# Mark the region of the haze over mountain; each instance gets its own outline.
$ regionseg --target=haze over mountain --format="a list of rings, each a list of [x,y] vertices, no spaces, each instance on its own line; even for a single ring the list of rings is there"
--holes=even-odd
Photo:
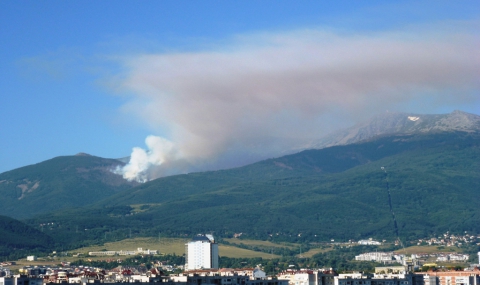
[[[277,138],[277,147],[283,144],[284,148],[280,150],[275,147],[263,154],[257,152],[254,146],[252,152],[241,152],[241,155],[237,154],[236,166],[240,166],[266,158],[294,153],[305,149],[320,148],[337,145],[343,145],[357,142],[380,135],[395,134],[403,134],[448,131],[461,131],[470,132],[480,130],[480,116],[456,110],[448,114],[421,114],[394,112],[387,112],[376,116],[347,129],[337,131],[309,142],[299,140],[295,141],[284,138]],[[174,143],[159,137],[149,136],[146,140],[147,150],[135,147],[129,162],[125,166],[116,169],[116,173],[123,175],[126,180],[144,182],[163,176],[185,173],[220,169],[215,163],[209,164],[200,161],[195,165],[180,154]],[[261,151],[264,147],[259,147],[257,151]]]
[[[445,114],[419,114],[395,112],[387,112],[376,116],[366,121],[359,123],[352,127],[334,132],[313,143],[309,148],[320,148],[337,145],[343,145],[357,142],[380,135],[395,134],[403,134],[453,131],[474,132],[480,130],[480,116],[456,110],[451,113]]]

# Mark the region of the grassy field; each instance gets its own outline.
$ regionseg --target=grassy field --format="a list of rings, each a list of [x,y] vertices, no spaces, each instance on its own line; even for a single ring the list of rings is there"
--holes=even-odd
[[[91,246],[70,251],[71,254],[81,253],[87,255],[89,251],[93,251],[112,250],[116,251],[123,250],[135,250],[138,248],[157,250],[163,254],[170,254],[183,255],[185,252],[185,244],[191,239],[169,238],[135,238],[133,239],[127,239],[120,241],[107,243],[100,246]],[[236,247],[235,245],[243,244],[247,246],[255,246],[261,248],[282,248],[286,247],[292,249],[299,249],[298,245],[290,243],[285,243],[279,244],[268,241],[252,240],[243,240],[231,238],[229,239],[223,239],[231,245],[219,245],[220,255],[228,257],[253,257],[272,258],[274,255]],[[400,254],[425,253],[454,252],[462,252],[462,248],[452,247],[426,246],[413,246],[400,250],[395,251]],[[332,247],[326,248],[315,248],[306,252],[302,252],[302,257],[311,257],[315,254],[332,250]]]
[[[99,251],[106,250],[110,251],[131,250],[135,250],[138,248],[157,250],[162,254],[170,254],[183,255],[185,252],[185,244],[191,239],[165,238],[135,238],[114,242],[106,243],[100,246],[94,246],[86,247],[69,251],[70,254],[75,254],[80,253],[86,255],[91,251]],[[250,258],[257,257],[268,258],[278,258],[279,256],[269,254],[240,248],[233,246],[219,244],[219,255],[227,257]]]
[[[397,250],[396,253],[404,254],[404,253],[408,254],[417,253],[426,253],[431,254],[429,253],[452,252],[462,252],[462,248],[452,247],[432,246],[413,246],[405,248],[405,250]]]
[[[115,242],[110,242],[103,245],[97,246],[91,246],[73,250],[68,253],[74,254],[78,253],[87,254],[91,251],[98,251],[107,250],[111,251],[130,250],[135,250],[139,248],[154,250],[158,250],[161,254],[170,254],[183,255],[185,252],[185,244],[191,239],[165,238],[136,238],[132,239],[127,239]]]
[[[221,256],[235,258],[249,258],[260,257],[266,259],[278,258],[281,256],[266,253],[243,249],[233,246],[221,245],[220,243],[219,248],[219,255]]]
[[[317,248],[311,249],[308,251],[301,254],[302,256],[306,258],[310,258],[314,256],[313,255],[320,253],[322,253],[333,250],[332,246],[327,248]],[[299,256],[298,254],[297,256]]]
[[[227,239],[222,239],[228,242],[233,245],[238,245],[243,244],[247,246],[255,246],[261,248],[287,248],[298,251],[297,257],[301,256],[307,258],[309,258],[318,253],[325,252],[332,250],[332,247],[324,248],[318,248],[310,249],[309,251],[300,253],[300,245],[292,243],[274,243],[269,241],[253,240],[238,239],[232,238]],[[272,255],[268,255],[271,257],[263,257],[266,258],[271,258]]]
[[[48,266],[55,266],[61,263],[61,261],[57,260],[53,260],[42,259],[35,261],[27,261],[26,259],[16,260],[16,265],[12,265],[8,266],[9,269],[13,271],[13,270],[17,270],[26,266],[43,266],[41,265]],[[62,259],[62,261],[72,261],[70,260]]]
[[[299,246],[291,243],[280,243],[282,244],[277,243],[273,243],[269,241],[253,240],[248,240],[232,238],[225,238],[227,239],[222,239],[232,244],[236,244],[238,245],[243,244],[248,246],[269,247],[286,248],[296,248]]]

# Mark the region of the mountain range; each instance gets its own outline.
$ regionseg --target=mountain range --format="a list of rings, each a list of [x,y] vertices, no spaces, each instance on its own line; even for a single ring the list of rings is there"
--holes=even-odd
[[[352,127],[334,132],[317,141],[313,142],[309,147],[318,149],[336,145],[344,145],[358,142],[367,139],[381,135],[394,134],[402,134],[442,132],[450,132],[454,131],[465,132],[477,132],[480,128],[480,116],[456,110],[451,113],[445,114],[422,114],[391,112],[387,112],[376,116],[364,122],[359,123]]]
[[[60,157],[0,174],[0,214],[20,219],[67,248],[107,239],[121,239],[132,235],[139,236],[181,236],[209,232],[223,238],[241,232],[252,238],[295,241],[345,240],[371,237],[396,239],[392,211],[397,221],[399,237],[406,241],[448,231],[465,231],[480,232],[479,194],[480,176],[480,116],[457,111],[449,114],[433,115],[386,113],[346,130],[341,131],[314,143],[317,147],[286,156],[269,159],[237,168],[164,177],[142,184],[128,182],[110,171],[125,162],[118,160],[101,158],[84,154]]]

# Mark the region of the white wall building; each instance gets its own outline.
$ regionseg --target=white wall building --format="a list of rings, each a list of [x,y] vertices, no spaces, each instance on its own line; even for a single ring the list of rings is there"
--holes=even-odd
[[[216,269],[219,267],[218,256],[218,245],[215,241],[212,235],[198,235],[191,241],[186,244],[186,259],[185,270],[208,269]]]
[[[407,263],[411,263],[413,262],[411,258],[406,258],[406,256],[402,254],[395,254],[392,252],[368,252],[370,253],[365,253],[355,256],[355,260],[360,261],[372,261],[384,263],[384,264],[399,263],[406,265]]]
[[[355,256],[355,260],[360,261],[367,261],[386,262],[391,262],[395,261],[393,253],[389,252],[370,252],[368,253],[364,253],[357,256]]]
[[[359,239],[358,244],[363,245],[381,245],[381,242],[376,241],[371,239],[367,240],[360,240]]]
[[[332,270],[328,270],[320,269],[312,270],[305,269],[301,270],[287,270],[279,273],[276,277],[280,280],[288,280],[288,285],[334,285],[334,278],[337,274]]]

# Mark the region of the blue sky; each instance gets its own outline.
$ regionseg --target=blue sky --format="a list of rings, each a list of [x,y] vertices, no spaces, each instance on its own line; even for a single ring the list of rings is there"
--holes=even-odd
[[[57,156],[84,152],[103,157],[117,158],[130,155],[133,147],[145,148],[145,138],[150,135],[162,137],[166,141],[155,141],[165,147],[175,145],[175,155],[161,155],[156,161],[165,161],[178,156],[192,164],[212,165],[219,161],[236,160],[252,152],[270,156],[260,145],[279,151],[284,145],[271,144],[273,140],[283,139],[301,143],[311,138],[313,128],[325,133],[336,127],[345,127],[383,110],[428,113],[443,113],[458,109],[479,114],[478,86],[471,77],[478,76],[479,55],[470,48],[479,44],[480,5],[478,1],[387,1],[7,1],[0,1],[0,54],[2,61],[0,68],[1,99],[0,104],[0,172],[35,163]],[[290,98],[311,92],[324,87],[339,96],[344,92],[349,105],[342,105],[326,95],[320,101],[301,98],[306,101],[292,107]],[[406,78],[413,72],[401,63],[413,57],[419,57],[430,49],[433,57],[418,68],[424,79]],[[351,106],[362,105],[362,98],[372,98],[385,92],[385,104],[373,104],[356,109]],[[377,48],[376,53],[386,57],[363,71],[362,64],[369,65],[370,50]],[[322,80],[336,85],[323,84],[310,89],[301,89],[312,84],[311,78],[326,73]],[[336,88],[345,83],[331,74],[355,81],[351,88]],[[430,75],[425,65],[436,63],[435,56],[440,59],[437,70]],[[335,65],[330,69],[314,70],[316,64]],[[390,75],[378,80],[377,70],[383,70]],[[406,72],[398,74],[388,69],[393,65]],[[284,86],[274,84],[292,79],[292,83]],[[452,73],[437,73],[440,68],[450,69]],[[305,121],[319,124],[303,127]],[[391,83],[397,75],[401,84]],[[456,79],[443,85],[446,77]],[[293,130],[287,135],[279,129]],[[370,86],[376,80],[382,86]],[[326,56],[315,58],[320,51]],[[310,54],[312,59],[297,54]],[[264,130],[274,130],[266,136]],[[408,50],[419,50],[409,55]]]

